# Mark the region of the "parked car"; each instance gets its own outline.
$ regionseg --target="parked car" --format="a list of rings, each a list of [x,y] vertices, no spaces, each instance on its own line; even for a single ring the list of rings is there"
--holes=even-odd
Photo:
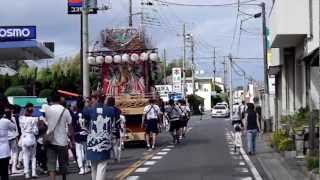
[[[229,109],[224,105],[218,105],[214,106],[212,110],[211,115],[213,118],[218,117],[229,117],[230,115]]]
[[[221,103],[217,103],[216,106],[225,106],[228,110],[229,106],[228,103],[224,102],[219,102]]]

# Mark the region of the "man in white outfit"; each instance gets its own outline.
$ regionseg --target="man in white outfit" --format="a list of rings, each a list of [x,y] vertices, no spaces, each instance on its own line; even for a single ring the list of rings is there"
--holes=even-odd
[[[21,137],[21,143],[23,154],[24,172],[26,180],[31,178],[30,173],[30,169],[29,165],[31,160],[32,168],[32,177],[37,178],[38,176],[36,172],[36,145],[37,145],[35,136],[38,134],[38,130],[37,125],[38,118],[34,117],[32,117],[33,109],[33,104],[29,103],[26,106],[26,110],[25,115],[20,117],[20,125],[22,134]]]

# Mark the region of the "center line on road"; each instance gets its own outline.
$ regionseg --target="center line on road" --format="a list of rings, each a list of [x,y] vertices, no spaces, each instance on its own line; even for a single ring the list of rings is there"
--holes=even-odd
[[[158,160],[163,158],[163,156],[155,156],[151,158],[154,160]]]
[[[144,165],[149,166],[151,166],[157,163],[156,161],[146,161],[144,164]]]
[[[143,173],[148,171],[150,169],[148,168],[137,168],[135,172],[139,173]]]
[[[167,148],[163,149],[160,151],[171,151],[171,149]]]
[[[138,180],[139,178],[139,176],[130,176],[125,179],[127,180]]]
[[[167,152],[158,152],[157,155],[167,155],[169,153]]]

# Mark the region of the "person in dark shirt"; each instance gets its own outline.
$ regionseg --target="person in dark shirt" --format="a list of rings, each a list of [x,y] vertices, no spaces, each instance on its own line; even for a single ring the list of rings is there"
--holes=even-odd
[[[247,106],[247,111],[245,115],[245,123],[244,121],[246,131],[247,133],[247,140],[248,150],[248,154],[251,155],[255,154],[256,148],[256,137],[258,132],[260,132],[260,128],[259,117],[258,113],[256,112],[253,104],[252,103],[248,103]]]
[[[88,131],[82,114],[82,110],[84,106],[84,101],[80,100],[78,100],[73,112],[71,113],[72,117],[72,125],[74,130],[75,146],[76,157],[79,169],[80,169],[79,174],[82,175],[86,173],[90,172],[89,163],[90,162],[86,160],[87,148],[86,144],[87,140]]]
[[[108,161],[111,157],[112,145],[112,139],[113,129],[117,127],[114,125],[116,120],[118,120],[120,115],[116,109],[114,108],[115,100],[113,97],[109,97],[107,101],[107,106],[98,103],[96,98],[91,98],[92,102],[90,107],[84,108],[83,113],[85,118],[89,125],[89,133],[87,139],[87,160],[91,160],[91,170],[92,180],[103,180],[107,179],[107,167]]]

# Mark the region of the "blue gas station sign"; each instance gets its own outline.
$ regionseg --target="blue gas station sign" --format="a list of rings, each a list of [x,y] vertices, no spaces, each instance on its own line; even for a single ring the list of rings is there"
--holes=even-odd
[[[36,39],[36,26],[0,26],[0,41],[22,41],[27,40]]]

